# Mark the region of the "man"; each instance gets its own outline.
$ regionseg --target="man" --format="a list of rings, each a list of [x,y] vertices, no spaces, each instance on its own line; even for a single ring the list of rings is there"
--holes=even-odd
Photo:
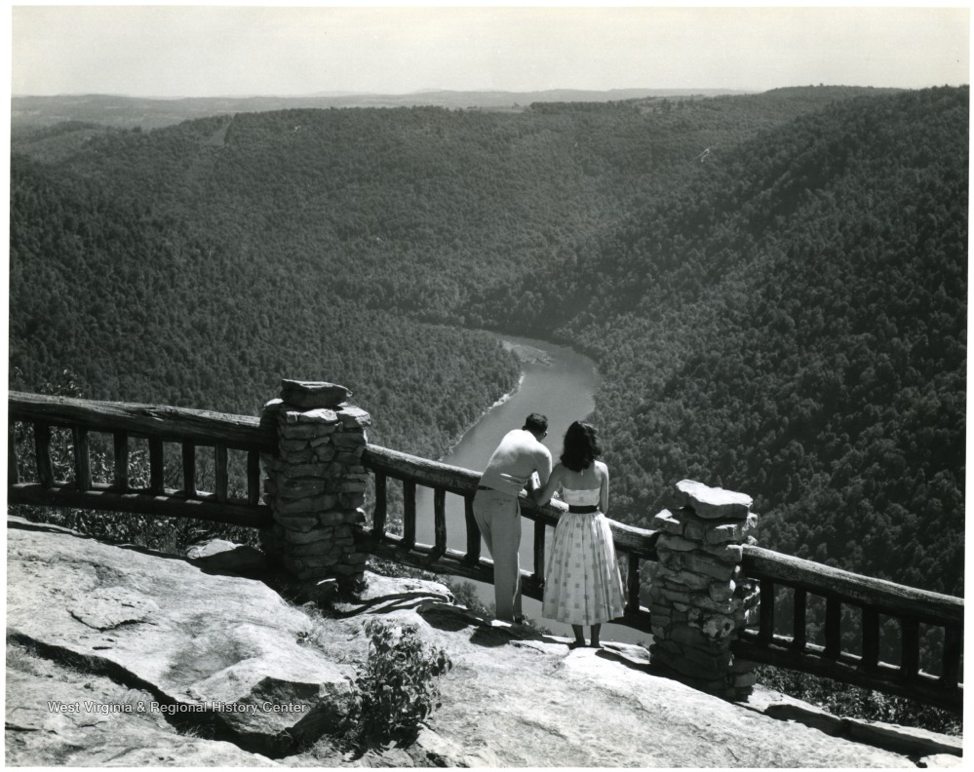
[[[496,619],[517,623],[522,619],[520,584],[519,551],[521,532],[519,493],[531,482],[531,493],[537,484],[544,487],[552,470],[552,456],[541,441],[547,434],[547,417],[532,412],[521,429],[507,433],[490,458],[473,501],[473,512],[494,563],[494,575]],[[537,483],[533,480],[536,472],[538,477]]]

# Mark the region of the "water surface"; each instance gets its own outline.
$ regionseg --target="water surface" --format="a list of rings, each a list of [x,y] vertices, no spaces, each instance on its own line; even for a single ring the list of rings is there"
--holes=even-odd
[[[600,377],[592,360],[569,348],[534,339],[498,335],[507,349],[514,350],[521,362],[522,374],[518,390],[496,403],[441,461],[480,473],[497,445],[507,432],[522,427],[526,417],[534,412],[546,415],[549,422],[548,435],[544,441],[556,463],[561,452],[564,433],[573,421],[589,419],[595,408],[594,395],[600,384]],[[450,548],[466,551],[466,534],[463,498],[446,494],[447,543]],[[433,498],[431,489],[420,487],[417,491],[417,541],[430,544],[434,541],[432,516]],[[541,617],[541,602],[524,597],[524,613],[559,635],[571,635],[570,627]],[[533,522],[522,518],[521,570],[533,571]],[[605,639],[632,642],[646,642],[649,636],[626,627],[606,624],[601,635]],[[494,603],[493,585],[474,582],[481,602]],[[549,527],[545,545],[551,545],[552,531]],[[486,546],[482,544],[482,556],[489,557]]]

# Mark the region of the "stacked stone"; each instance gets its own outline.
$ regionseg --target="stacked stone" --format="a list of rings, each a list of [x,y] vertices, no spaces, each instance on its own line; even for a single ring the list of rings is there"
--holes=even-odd
[[[752,622],[758,601],[757,584],[741,576],[742,549],[757,524],[757,515],[751,512],[752,499],[745,495],[685,480],[677,484],[677,497],[672,511],[664,510],[655,516],[653,527],[661,533],[657,543],[658,562],[650,592],[650,607],[654,640],[650,649],[653,665],[674,678],[704,691],[732,700],[746,699],[756,679],[752,663],[736,660],[730,647],[740,631]]]
[[[367,442],[365,428],[372,422],[368,413],[347,403],[350,392],[344,386],[323,382],[292,381],[284,379],[279,397],[265,405],[262,422],[276,424],[278,432],[278,454],[261,456],[264,475],[264,500],[272,509],[274,520],[273,541],[286,570],[301,580],[337,579],[340,584],[352,587],[361,586],[367,556],[357,551],[354,536],[356,526],[365,522],[364,504],[368,473],[361,461]]]

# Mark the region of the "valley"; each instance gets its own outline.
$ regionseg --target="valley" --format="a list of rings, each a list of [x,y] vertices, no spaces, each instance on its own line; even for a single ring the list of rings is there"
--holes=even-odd
[[[10,388],[51,392],[71,386],[88,398],[159,402],[255,415],[283,377],[343,382],[376,418],[370,439],[388,447],[437,459],[519,380],[519,362],[489,331],[569,345],[595,361],[600,377],[592,419],[601,430],[613,479],[613,517],[645,528],[674,481],[688,477],[752,494],[762,518],[761,545],[869,575],[949,594],[962,595],[966,366],[968,90],[960,87],[898,92],[824,86],[702,98],[650,97],[608,102],[537,103],[515,113],[423,107],[296,109],[205,116],[149,130],[70,123],[18,128],[14,135],[11,177]]]

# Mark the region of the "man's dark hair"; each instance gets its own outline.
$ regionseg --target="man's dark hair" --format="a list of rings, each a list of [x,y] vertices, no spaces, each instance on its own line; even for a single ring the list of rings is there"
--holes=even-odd
[[[546,416],[536,413],[531,413],[526,419],[523,429],[539,435],[547,433],[548,421]]]

